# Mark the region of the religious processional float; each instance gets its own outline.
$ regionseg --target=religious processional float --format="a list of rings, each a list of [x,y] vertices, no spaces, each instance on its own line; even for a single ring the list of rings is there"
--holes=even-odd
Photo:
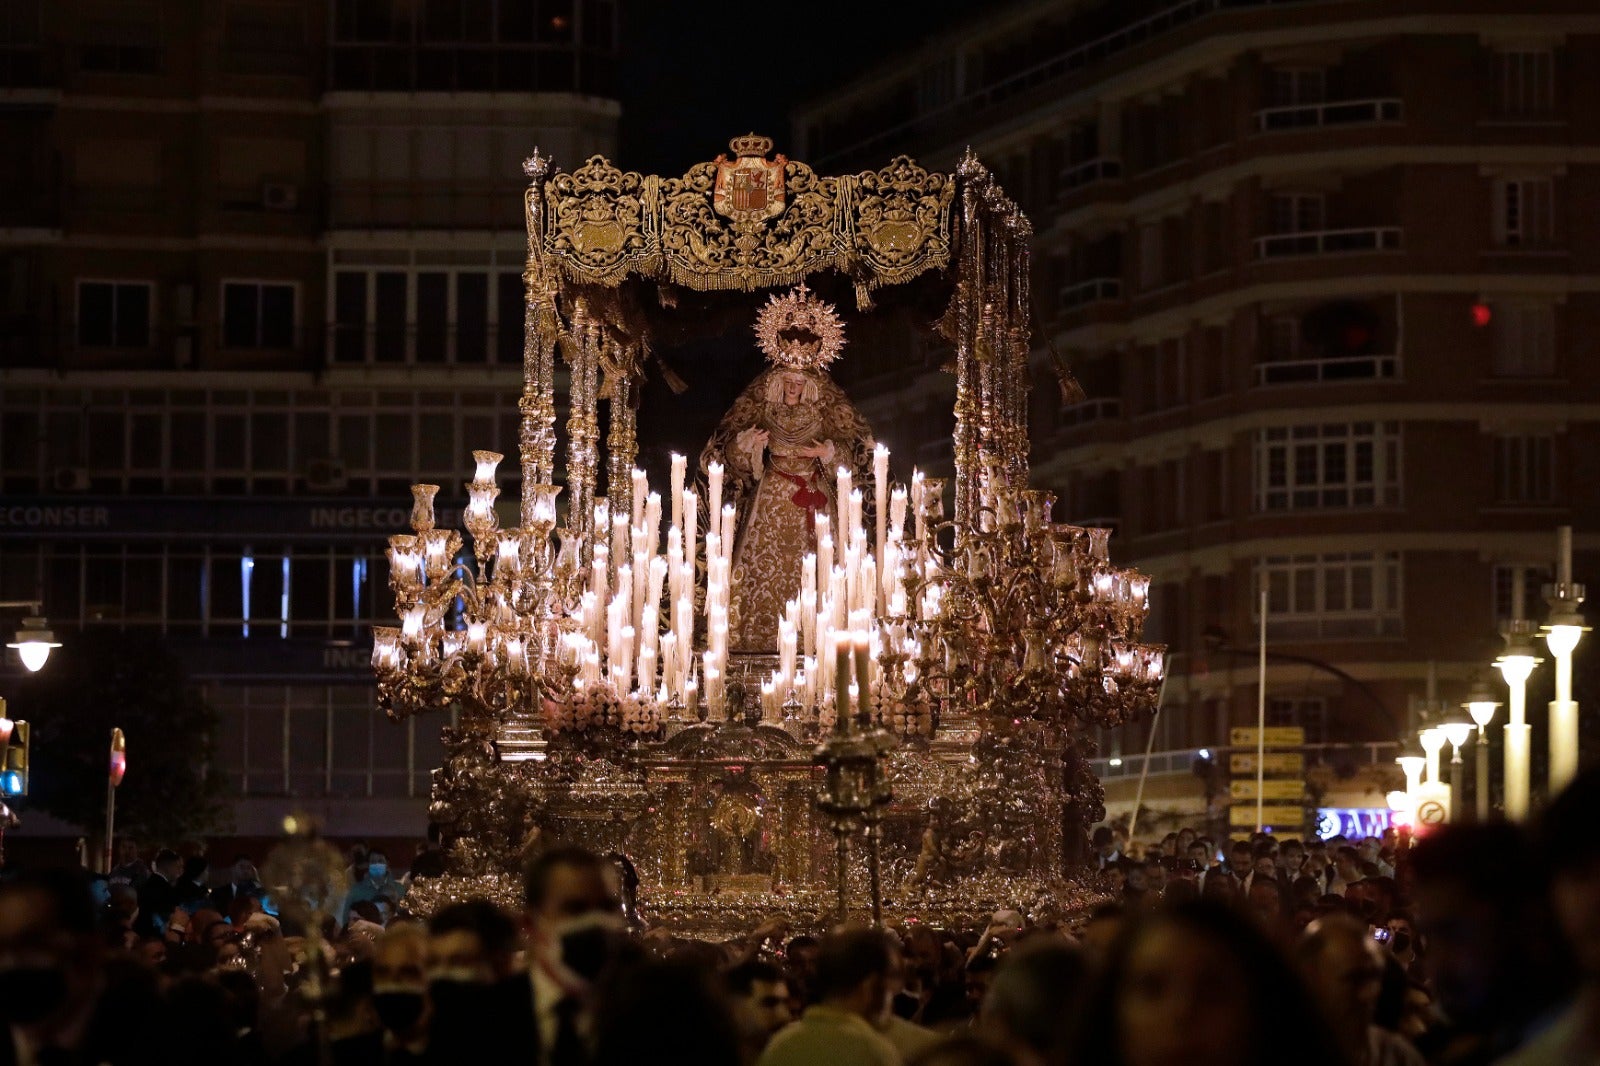
[[[390,537],[391,584],[401,625],[375,629],[373,656],[381,704],[391,717],[450,716],[429,810],[450,843],[451,875],[413,889],[413,909],[484,893],[516,902],[518,868],[529,851],[562,840],[610,854],[638,883],[639,919],[653,926],[706,936],[747,930],[777,912],[803,927],[888,913],[954,927],[980,926],[997,906],[1065,915],[1090,897],[1075,875],[1086,828],[1104,816],[1091,732],[1151,712],[1159,689],[1164,649],[1141,642],[1149,579],[1108,561],[1108,531],[1052,521],[1052,494],[1028,487],[1028,222],[970,152],[953,174],[929,172],[902,155],[878,171],[824,178],[755,135],[733,139],[732,152],[671,178],[622,171],[598,155],[568,174],[528,159],[525,382],[519,401],[521,497],[516,527],[500,526],[495,452],[478,451],[461,532],[434,527],[434,485],[414,486],[413,533]],[[827,369],[846,349],[845,298],[859,323],[887,309],[934,309],[915,321],[949,352],[954,381],[953,479],[899,470]],[[636,417],[663,339],[714,338],[731,320],[751,324],[770,365],[739,396],[697,458],[674,454],[665,496],[637,468]],[[566,370],[565,418],[558,409],[557,360]]]

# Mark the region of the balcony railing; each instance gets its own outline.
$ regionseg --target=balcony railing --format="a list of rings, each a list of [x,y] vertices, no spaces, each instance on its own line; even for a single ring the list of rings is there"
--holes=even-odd
[[[1401,244],[1401,228],[1384,226],[1357,228],[1321,230],[1268,235],[1255,239],[1256,258],[1271,259],[1344,253],[1398,250]]]
[[[1122,177],[1122,163],[1120,159],[1107,157],[1099,157],[1066,167],[1060,172],[1059,179],[1061,191],[1065,192],[1100,181],[1116,179]]]
[[[1058,308],[1062,311],[1067,311],[1096,302],[1121,299],[1122,287],[1120,279],[1105,277],[1101,277],[1063,286],[1059,295]]]
[[[1397,98],[1373,98],[1267,108],[1256,112],[1257,129],[1260,133],[1341,125],[1371,124],[1401,121],[1402,101]]]
[[[1397,375],[1399,361],[1397,355],[1388,354],[1263,362],[1256,365],[1256,386],[1264,386],[1318,383],[1344,381],[1395,379]]]
[[[891,125],[837,148],[818,153],[819,164],[857,155],[905,136],[915,130],[942,126],[952,114],[980,109],[1084,69],[1129,49],[1218,12],[1309,2],[1305,0],[1182,0],[1148,16],[1128,24],[1104,36],[1076,46],[1032,66],[1022,68],[1001,79],[969,90],[937,108],[927,109],[902,122]]]

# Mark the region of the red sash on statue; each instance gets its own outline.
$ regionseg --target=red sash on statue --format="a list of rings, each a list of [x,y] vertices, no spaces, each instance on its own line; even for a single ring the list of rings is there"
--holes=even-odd
[[[820,491],[811,488],[806,477],[797,475],[791,475],[780,470],[772,470],[777,474],[794,484],[797,490],[790,499],[794,505],[807,511],[808,523],[808,532],[814,523],[814,517],[817,509],[826,505],[828,497]]]

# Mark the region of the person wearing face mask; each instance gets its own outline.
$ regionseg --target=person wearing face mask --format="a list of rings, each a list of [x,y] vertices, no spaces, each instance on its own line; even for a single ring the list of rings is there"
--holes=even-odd
[[[834,1066],[900,1066],[903,1060],[895,1047],[877,1028],[887,1009],[891,994],[894,959],[884,933],[875,930],[856,928],[833,933],[822,939],[818,956],[816,980],[819,1002],[807,1008],[801,1018],[774,1035],[756,1066],[810,1066],[821,1062]]]
[[[593,986],[618,957],[626,943],[626,926],[622,914],[619,875],[616,868],[595,854],[579,847],[561,846],[545,850],[530,861],[524,877],[525,920],[529,937],[528,969],[539,1040],[541,1066],[570,1066],[588,1060],[593,1046]]]
[[[0,883],[0,1024],[7,1031],[0,1038],[0,1064],[53,1062],[122,1063],[137,1059],[141,1043],[151,1036],[155,1012],[133,1004],[120,984],[109,988],[102,938],[97,934],[93,906],[86,881],[78,871],[48,869],[29,872]]]
[[[339,916],[341,926],[348,924],[351,916],[351,908],[358,902],[373,902],[384,915],[391,913],[395,905],[404,894],[405,887],[392,877],[385,855],[382,851],[375,850],[360,855],[352,867],[353,881],[346,894]]]
[[[410,1066],[423,1061],[427,1046],[431,1010],[427,994],[427,936],[419,925],[399,925],[384,933],[376,943],[372,960],[373,1006],[384,1032],[384,1062],[390,1066]]]
[[[511,915],[487,900],[471,900],[443,907],[430,919],[426,952],[429,1008],[426,1060],[454,1064],[468,1048],[521,1049],[536,1046],[537,1035],[533,1010],[533,995],[527,977],[518,964],[520,942],[517,922]]]

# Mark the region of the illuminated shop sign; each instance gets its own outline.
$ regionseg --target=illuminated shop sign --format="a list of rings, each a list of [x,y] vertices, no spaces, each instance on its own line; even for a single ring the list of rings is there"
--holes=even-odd
[[[1381,835],[1383,831],[1391,826],[1392,812],[1386,808],[1319,808],[1317,831],[1319,838],[1324,839],[1339,835],[1352,839]]]

